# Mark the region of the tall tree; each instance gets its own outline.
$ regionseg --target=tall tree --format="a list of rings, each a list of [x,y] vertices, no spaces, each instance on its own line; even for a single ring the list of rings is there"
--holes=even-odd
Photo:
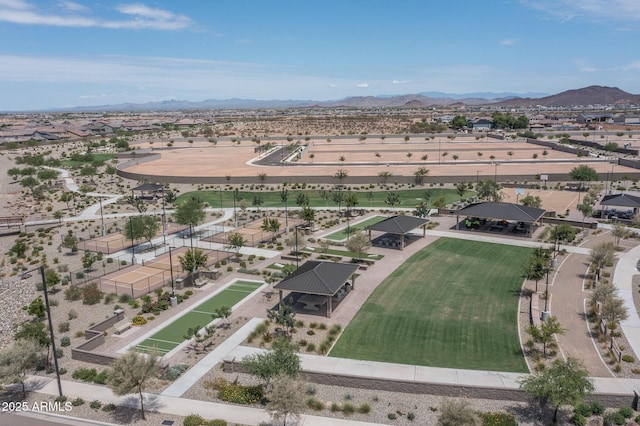
[[[557,415],[559,407],[563,405],[570,405],[574,406],[583,400],[585,396],[592,392],[594,388],[593,384],[589,378],[589,374],[580,361],[574,358],[569,358],[565,361],[561,360],[556,360],[551,367],[547,368],[541,372],[530,375],[519,381],[521,390],[529,394],[543,406],[550,404],[554,407],[553,420],[554,425],[557,421]]]
[[[587,165],[582,164],[571,169],[569,173],[569,177],[573,180],[580,182],[580,189],[582,189],[584,182],[597,181],[599,180],[599,176],[595,169]]]
[[[21,385],[22,393],[22,400],[26,398],[25,382],[28,377],[29,372],[35,369],[36,362],[43,357],[43,350],[45,349],[34,340],[26,340],[22,339],[16,341],[10,346],[4,349],[0,353],[0,383],[13,383]]]
[[[160,225],[153,216],[142,215],[140,216],[134,216],[130,217],[123,229],[125,238],[131,240],[144,239],[153,247],[152,239],[157,235],[160,229]]]
[[[596,277],[595,282],[599,281],[601,273],[602,268],[608,264],[612,264],[616,260],[615,246],[610,242],[601,242],[591,248],[588,260],[594,265]]]
[[[108,385],[116,395],[125,395],[133,393],[138,393],[140,399],[142,418],[146,419],[144,407],[144,397],[143,393],[150,380],[157,376],[161,365],[161,359],[154,354],[143,355],[133,350],[130,350],[122,356],[116,359],[112,364],[112,371],[108,380]]]
[[[204,222],[206,215],[205,209],[208,204],[196,196],[192,196],[176,206],[174,214],[175,221],[180,224],[196,226]]]
[[[338,180],[340,186],[342,185],[344,180],[348,177],[348,173],[347,171],[343,169],[339,169],[334,175],[334,178]]]
[[[278,325],[282,327],[286,338],[290,337],[290,330],[294,327],[295,323],[295,311],[293,308],[293,300],[290,298],[287,300],[280,302],[277,309],[268,309],[267,314],[268,318],[273,321]]]
[[[520,202],[522,205],[527,206],[538,208],[542,207],[542,199],[538,196],[534,196],[529,194],[521,199]]]
[[[297,419],[302,412],[306,409],[305,398],[306,389],[304,383],[285,374],[276,376],[272,379],[267,387],[265,394],[268,401],[266,408],[271,414],[276,423],[280,424],[281,418],[283,426],[287,426],[287,419],[291,417]]]
[[[296,204],[300,207],[304,207],[309,205],[310,202],[309,197],[306,193],[301,192],[297,194],[295,200]]]
[[[610,331],[610,340],[613,341],[613,332],[621,322],[628,318],[628,310],[624,303],[624,301],[617,297],[613,296],[605,299],[604,303],[602,305],[601,311],[602,319],[606,321],[607,326]]]
[[[626,227],[623,223],[618,222],[618,223],[613,224],[611,232],[613,237],[614,237],[614,243],[616,247],[618,247],[620,243],[621,240],[628,237],[629,236],[629,232]]]
[[[424,183],[424,179],[430,171],[424,167],[419,167],[414,173],[414,178],[415,182],[417,185],[421,185]]]
[[[389,205],[392,209],[394,208],[401,203],[400,196],[398,192],[393,191],[389,191],[388,193],[387,191],[386,199],[384,200],[385,204]]]
[[[188,275],[192,275],[198,268],[205,267],[207,263],[208,259],[208,255],[204,253],[200,248],[194,248],[196,249],[186,251],[183,255],[178,257],[179,262],[182,268]]]
[[[291,377],[295,377],[298,373],[300,369],[300,359],[297,354],[297,345],[282,337],[273,341],[271,350],[264,352],[253,354],[246,357],[242,360],[242,365],[245,372],[254,375],[258,377],[268,384],[272,379],[281,375],[285,375]]]
[[[587,196],[585,196],[585,198],[582,203],[580,203],[577,207],[578,211],[580,211],[583,217],[582,222],[582,229],[584,230],[585,226],[585,222],[586,218],[591,216],[593,213],[593,207],[589,200],[588,201]]]
[[[288,205],[289,193],[287,189],[283,188],[281,192],[280,193],[280,198],[284,205],[285,215],[285,232],[288,232],[289,227],[288,224]]]
[[[387,184],[388,179],[392,177],[393,174],[391,172],[387,171],[383,171],[378,173],[378,178],[379,176],[381,185],[386,186]]]
[[[237,256],[240,250],[247,243],[243,235],[237,232],[236,233],[232,233],[228,236],[227,243],[227,248],[233,250]]]
[[[550,316],[547,320],[541,323],[539,327],[534,324],[530,325],[527,329],[527,331],[536,342],[543,344],[543,354],[546,359],[547,356],[547,349],[550,343],[554,341],[556,334],[563,334],[567,331],[563,328],[562,328],[556,316]]]
[[[357,259],[360,260],[363,254],[365,254],[371,246],[368,235],[361,231],[360,231],[351,236],[351,237],[346,244],[346,248],[350,251],[356,254]]]

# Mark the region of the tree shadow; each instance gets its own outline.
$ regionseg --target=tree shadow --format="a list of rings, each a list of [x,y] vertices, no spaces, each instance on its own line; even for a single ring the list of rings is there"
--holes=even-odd
[[[112,416],[115,422],[119,424],[131,424],[142,419],[142,412],[140,408],[140,400],[138,395],[131,394],[127,396],[117,408],[112,412]],[[156,395],[144,395],[144,401],[145,413],[153,412],[156,411],[163,406]]]

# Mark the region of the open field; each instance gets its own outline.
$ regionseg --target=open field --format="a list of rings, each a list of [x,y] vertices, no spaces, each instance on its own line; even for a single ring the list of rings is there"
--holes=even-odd
[[[330,356],[428,366],[499,371],[528,372],[520,347],[517,327],[514,323],[518,314],[518,298],[522,281],[521,270],[529,255],[529,249],[509,246],[442,238],[415,254],[380,284],[347,327],[331,352]]]
[[[510,176],[525,176],[531,182],[537,174],[565,174],[577,165],[586,162],[604,177],[612,168],[605,158],[581,157],[520,141],[478,140],[471,136],[460,136],[453,140],[442,137],[427,141],[414,138],[405,143],[401,137],[389,137],[384,141],[372,138],[361,143],[355,135],[353,139],[343,138],[330,141],[315,140],[297,162],[272,165],[259,165],[254,143],[247,141],[237,144],[226,141],[216,144],[180,144],[154,152],[161,154],[160,159],[136,165],[125,170],[152,176],[213,177],[222,178],[230,184],[237,183],[233,177],[252,177],[258,183],[258,175],[265,174],[265,183],[270,183],[270,178],[295,182],[305,178],[308,183],[315,177],[331,177],[340,169],[345,169],[350,177],[375,176],[382,171],[387,171],[397,178],[410,178],[420,166],[429,170],[426,182],[431,178],[460,176],[483,179],[498,177],[498,181],[505,181]],[[636,173],[633,169],[616,164],[615,173]],[[283,139],[277,146],[290,143]],[[350,184],[348,177],[344,183]]]
[[[397,208],[413,208],[424,200],[428,191],[432,202],[443,195],[447,204],[459,201],[460,197],[455,190],[437,187],[426,186],[420,189],[400,190],[391,185],[387,187],[381,187],[375,186],[369,190],[348,190],[348,192],[356,194],[359,203],[355,208],[375,207],[380,208],[391,207],[385,202],[389,191],[397,192],[401,201]],[[320,187],[316,189],[289,189],[288,208],[296,208],[296,197],[300,194],[307,195],[310,207],[338,207],[332,200],[330,191],[325,189],[324,198]],[[280,192],[270,188],[262,191],[238,190],[237,208],[240,200],[245,200],[251,208],[257,208],[252,205],[255,196],[259,196],[263,202],[259,207],[284,209],[284,204],[280,197]],[[234,190],[216,191],[200,190],[196,192],[189,192],[179,196],[176,203],[180,203],[195,194],[212,207],[219,208],[221,196],[223,208],[233,207]],[[464,194],[462,198],[474,197],[475,192],[469,191]],[[346,208],[343,202],[342,209]]]

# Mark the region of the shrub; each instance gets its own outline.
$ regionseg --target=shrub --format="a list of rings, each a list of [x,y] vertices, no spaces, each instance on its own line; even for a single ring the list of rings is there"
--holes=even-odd
[[[324,402],[313,397],[311,397],[307,399],[306,403],[307,407],[308,407],[316,411],[322,411],[325,407],[325,406]]]
[[[95,368],[81,368],[79,369],[74,371],[72,375],[74,379],[83,381],[88,382],[93,382],[96,376],[97,376],[97,372]]]
[[[606,425],[623,425],[627,422],[626,421],[624,417],[620,412],[616,411],[617,412],[613,412],[609,411],[611,412],[606,412],[603,416],[603,423]]]
[[[60,340],[60,345],[63,347],[70,346],[71,342],[70,341],[70,337],[68,336],[63,336]]]
[[[191,414],[184,418],[183,425],[186,426],[200,426],[205,424],[206,420],[200,416],[196,414]]]
[[[121,303],[127,303],[127,304],[132,300],[133,300],[131,296],[125,293],[123,294],[121,294],[118,298],[118,302]]]
[[[114,293],[108,293],[104,298],[104,304],[108,305],[115,301],[118,296]]]
[[[481,417],[483,425],[500,426],[517,426],[517,423],[513,415],[508,413],[489,412],[487,413],[479,413],[480,418]]]
[[[70,327],[69,322],[62,322],[58,324],[58,330],[60,333],[64,333],[69,331]]]
[[[618,411],[625,419],[629,419],[633,417],[634,413],[634,411],[632,408],[628,407],[621,407]]]
[[[345,402],[342,407],[342,410],[345,415],[349,415],[353,414],[356,410],[355,405],[349,402]]]
[[[586,403],[579,403],[574,409],[574,413],[580,415],[584,417],[589,417],[593,414],[591,405]]]
[[[83,304],[89,305],[93,305],[99,303],[102,297],[102,294],[99,289],[97,283],[93,282],[86,285],[82,289],[82,296]]]
[[[111,403],[107,404],[102,407],[102,411],[106,412],[110,412],[115,410],[117,408],[115,404]]]
[[[415,418],[415,414],[413,412],[409,412],[407,415],[407,419],[410,421],[413,421]],[[515,426],[515,423],[514,424]]]
[[[224,381],[220,381],[218,384],[218,390],[217,397],[222,400],[228,402],[242,404],[252,404],[262,399],[264,395],[262,386],[244,386],[239,384],[235,381],[231,383]]]
[[[79,397],[70,402],[74,406],[79,406],[84,404],[86,402],[81,398]]]
[[[306,350],[309,352],[314,352],[316,348],[315,344],[310,342],[307,345]]]
[[[362,414],[367,414],[369,413],[371,409],[369,404],[367,403],[363,403],[359,405],[357,411]]]
[[[172,381],[177,379],[182,373],[188,369],[188,366],[183,364],[178,364],[168,368],[165,373],[165,378]]]
[[[71,309],[68,313],[68,320],[70,321],[77,318],[78,317],[78,313],[75,310]]]
[[[94,400],[90,402],[89,406],[93,409],[99,409],[102,407],[102,403],[101,402],[97,400]]]
[[[141,326],[146,324],[147,322],[146,318],[140,315],[136,315],[132,320],[132,325],[135,326]]]
[[[82,297],[82,290],[81,288],[77,286],[72,284],[64,291],[65,299],[69,301],[76,301],[81,299]]]
[[[586,418],[583,415],[576,413],[572,416],[571,420],[571,423],[577,426],[586,426],[587,422]]]
[[[600,403],[596,401],[595,401],[591,403],[591,411],[593,415],[601,415],[604,413],[605,409],[605,407]]]
[[[311,384],[310,383],[307,387],[307,391],[306,391],[308,395],[315,395],[316,393],[316,389],[315,385]]]
[[[631,363],[635,362],[635,358],[631,355],[630,354],[626,354],[621,357],[622,361],[629,363]]]
[[[336,412],[341,410],[340,404],[333,402],[330,407],[330,411],[335,413]]]
[[[396,413],[388,413],[387,418],[390,420],[396,420],[397,418],[397,417]]]

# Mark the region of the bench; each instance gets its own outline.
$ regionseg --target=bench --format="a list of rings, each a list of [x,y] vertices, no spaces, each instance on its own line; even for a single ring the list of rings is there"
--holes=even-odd
[[[125,318],[114,324],[115,334],[120,334],[125,331],[132,327],[131,321],[127,318]]]
[[[194,287],[199,288],[200,288],[209,282],[207,277],[198,277],[194,282]]]

